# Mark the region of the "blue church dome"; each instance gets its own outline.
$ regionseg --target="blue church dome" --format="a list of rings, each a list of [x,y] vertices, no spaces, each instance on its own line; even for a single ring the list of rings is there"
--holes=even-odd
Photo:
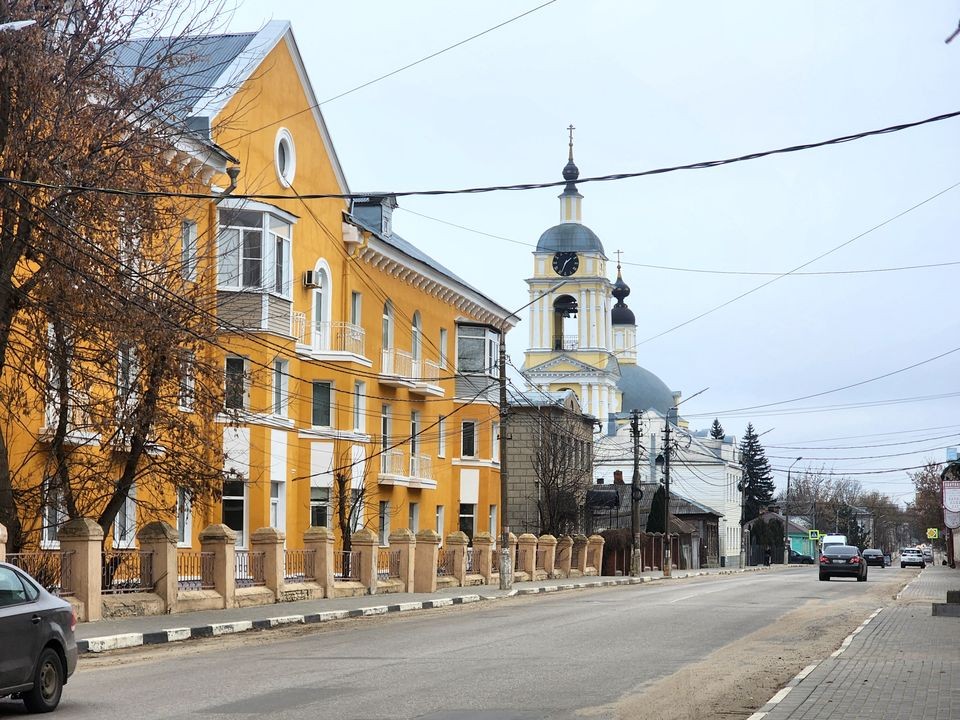
[[[621,412],[628,412],[635,409],[643,411],[653,409],[664,415],[674,406],[673,393],[663,381],[649,370],[634,364],[620,363],[621,378],[617,384],[622,394]]]
[[[536,252],[597,252],[603,254],[604,250],[599,237],[589,228],[579,223],[568,222],[551,227],[542,234],[538,242]]]

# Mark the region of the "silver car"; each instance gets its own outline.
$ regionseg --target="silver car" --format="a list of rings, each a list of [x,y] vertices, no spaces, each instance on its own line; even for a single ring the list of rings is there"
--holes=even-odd
[[[914,565],[918,566],[922,569],[925,568],[926,562],[920,549],[916,548],[902,548],[900,555],[900,564],[901,568],[905,568],[908,565]]]
[[[13,565],[0,562],[0,697],[11,696],[21,699],[30,712],[50,712],[59,704],[63,687],[76,668],[78,654],[74,635],[76,616],[71,604],[48,592],[28,574]]]

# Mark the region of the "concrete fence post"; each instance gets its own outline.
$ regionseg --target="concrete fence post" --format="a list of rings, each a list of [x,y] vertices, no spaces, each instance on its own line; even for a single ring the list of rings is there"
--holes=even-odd
[[[437,561],[440,542],[440,537],[435,531],[427,529],[417,533],[415,551],[414,588],[415,593],[434,593],[437,588]]]
[[[377,534],[371,528],[362,528],[351,535],[351,547],[353,551],[359,552],[359,581],[367,589],[370,594],[376,594],[378,575],[378,556],[379,546]]]
[[[521,554],[518,563],[517,571],[526,573],[530,581],[534,580],[537,543],[537,537],[530,533],[523,533],[518,538],[517,543]]]
[[[281,600],[285,571],[285,553],[284,549],[285,533],[271,527],[264,527],[256,530],[252,533],[250,539],[252,552],[264,552],[264,564],[263,568],[265,584],[268,589],[272,591],[276,600]]]
[[[449,552],[453,554],[453,576],[460,587],[465,586],[466,570],[466,551],[469,544],[469,539],[467,535],[461,531],[456,531],[447,535],[446,542],[446,546]]]
[[[549,534],[543,534],[538,539],[538,551],[543,551],[543,566],[542,570],[545,574],[547,579],[553,578],[555,571],[556,553],[558,542],[556,538]]]
[[[555,571],[558,577],[566,578],[570,577],[572,554],[573,539],[568,535],[563,535],[557,540]]]
[[[334,544],[334,533],[326,527],[309,527],[304,534],[304,548],[308,551],[314,551],[314,566],[315,582],[322,587],[323,597],[329,598],[333,597],[334,577],[334,560],[333,556]]]
[[[494,559],[492,557],[493,537],[488,533],[482,532],[476,534],[473,539],[474,557],[474,573],[482,576],[484,584],[490,584]]]
[[[233,608],[235,603],[236,532],[224,524],[212,524],[199,533],[199,540],[201,544],[201,552],[209,552],[214,554],[214,589],[221,597],[223,608]]]
[[[165,613],[175,613],[178,593],[177,532],[168,522],[154,521],[143,526],[137,534],[141,553],[150,553],[152,574],[150,580],[154,591],[161,599]]]
[[[402,592],[413,592],[414,582],[415,557],[414,556],[416,541],[414,534],[408,529],[402,528],[391,532],[389,536],[390,551],[399,551],[400,582],[402,583]]]
[[[572,564],[571,571],[577,571],[581,577],[585,574],[587,560],[588,540],[583,534],[576,534],[573,539],[574,553],[576,556],[576,563]]]
[[[517,560],[517,547],[518,539],[516,535],[512,532],[508,534],[508,540],[509,546],[508,546],[510,558],[510,565],[515,576],[518,569]]]
[[[60,529],[58,535],[61,552],[70,554],[65,555],[71,564],[71,578],[75,597],[81,603],[84,616],[82,620],[88,622],[96,621],[102,619],[102,599],[101,595],[102,571],[102,558],[101,549],[103,538],[102,528],[90,518],[76,518],[66,522]]]
[[[6,544],[8,537],[8,532],[6,528],[3,524],[0,524],[0,562],[4,562],[6,557]]]
[[[587,552],[589,565],[593,570],[593,574],[598,576],[602,574],[602,568],[603,548],[605,541],[603,537],[599,535],[593,535],[588,538]]]

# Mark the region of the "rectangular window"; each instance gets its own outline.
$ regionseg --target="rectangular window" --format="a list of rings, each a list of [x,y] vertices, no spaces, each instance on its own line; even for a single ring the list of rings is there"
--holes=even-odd
[[[383,405],[381,411],[381,451],[386,452],[392,443],[390,435],[391,429],[391,417],[390,406],[386,405]]]
[[[285,525],[282,515],[282,505],[281,501],[282,483],[274,481],[270,482],[270,527],[279,530],[283,530]]]
[[[182,222],[182,235],[181,239],[182,265],[181,270],[183,279],[190,281],[196,280],[197,258],[197,244],[198,240],[197,223],[186,220]]]
[[[444,458],[445,456],[446,435],[445,430],[445,420],[442,416],[438,421],[437,427],[438,437],[438,449],[437,453],[439,458]]]
[[[361,292],[353,291],[351,292],[350,319],[351,324],[358,326],[362,326],[362,317],[361,312],[362,308],[361,304],[362,300]]]
[[[310,493],[310,525],[313,527],[329,527],[330,515],[330,488],[320,487],[311,487]]]
[[[243,409],[246,405],[245,359],[237,357],[227,357],[225,368],[225,408],[230,409]]]
[[[410,502],[409,507],[408,527],[415,535],[419,530],[419,502]]]
[[[179,378],[178,405],[181,410],[190,410],[193,408],[195,396],[195,358],[193,352],[184,352],[180,354],[179,365]]]
[[[245,490],[243,480],[224,480],[222,499],[222,522],[237,533],[237,539],[236,543],[238,547],[245,547],[246,543],[245,531]]]
[[[458,325],[457,330],[457,370],[466,373],[480,373],[493,376],[498,375],[499,357],[499,333],[492,329],[480,326]]]
[[[49,478],[44,480],[42,485],[43,499],[42,514],[43,524],[41,536],[41,549],[58,549],[60,545],[58,534],[60,527],[66,520],[66,511],[62,493],[59,486],[54,486]]]
[[[439,364],[441,368],[446,368],[447,363],[448,343],[448,330],[445,328],[441,328],[439,332]]]
[[[357,380],[354,384],[353,431],[363,434],[366,431],[365,418],[365,383]]]
[[[291,240],[291,225],[275,216],[270,215],[268,220],[270,235],[273,247],[273,284],[272,291],[284,297],[290,297],[292,281],[290,256]]]
[[[222,287],[239,287],[239,246],[240,230],[232,228],[222,228],[219,234],[218,281],[218,285]]]
[[[389,544],[390,525],[389,502],[380,500],[379,505],[378,527],[379,525],[379,542],[380,546],[385,546]]]
[[[500,462],[500,423],[493,423],[492,426],[491,436],[492,440],[491,457],[494,462]]]
[[[114,532],[113,543],[115,548],[130,548],[134,546],[136,531],[136,515],[135,488],[131,487],[114,520]]]
[[[262,231],[244,231],[242,247],[242,286],[246,288],[261,289],[263,285],[262,276],[263,253],[262,252]]]
[[[331,427],[331,382],[312,382],[312,425],[320,427]]]
[[[488,526],[490,535],[496,538],[497,536],[497,505],[489,505],[489,521]]]
[[[221,287],[263,289],[271,275],[264,275],[264,213],[246,210],[221,209],[218,256],[218,283]]]
[[[136,395],[137,377],[139,372],[137,352],[131,345],[120,348],[118,359],[118,378],[117,382],[118,400],[123,406],[129,409],[132,404],[136,402]]]
[[[475,519],[475,512],[476,506],[473,504],[460,504],[459,523],[459,530],[465,534],[472,540],[474,535]]]
[[[444,509],[444,505],[436,505],[436,531],[440,537],[441,543],[442,544],[444,537],[444,530],[445,524]]]
[[[476,425],[474,421],[463,421],[461,425],[461,457],[475,457],[476,453],[476,440],[475,433]]]
[[[189,492],[183,488],[177,489],[177,504],[176,511],[178,542],[178,546],[185,547],[191,547],[192,543],[191,531],[192,525],[192,517],[191,500]]]
[[[351,533],[357,531],[361,525],[362,517],[362,497],[360,488],[352,488],[350,491],[350,502],[349,523]]]
[[[289,372],[288,371],[288,361],[275,360],[273,370],[273,414],[282,417],[286,417],[287,413]]]

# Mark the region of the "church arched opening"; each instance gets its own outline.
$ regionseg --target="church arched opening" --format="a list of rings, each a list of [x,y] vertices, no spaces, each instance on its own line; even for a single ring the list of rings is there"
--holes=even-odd
[[[554,350],[562,351],[578,349],[579,339],[576,330],[576,319],[578,310],[577,301],[573,296],[565,294],[557,297],[553,304],[553,340]]]

